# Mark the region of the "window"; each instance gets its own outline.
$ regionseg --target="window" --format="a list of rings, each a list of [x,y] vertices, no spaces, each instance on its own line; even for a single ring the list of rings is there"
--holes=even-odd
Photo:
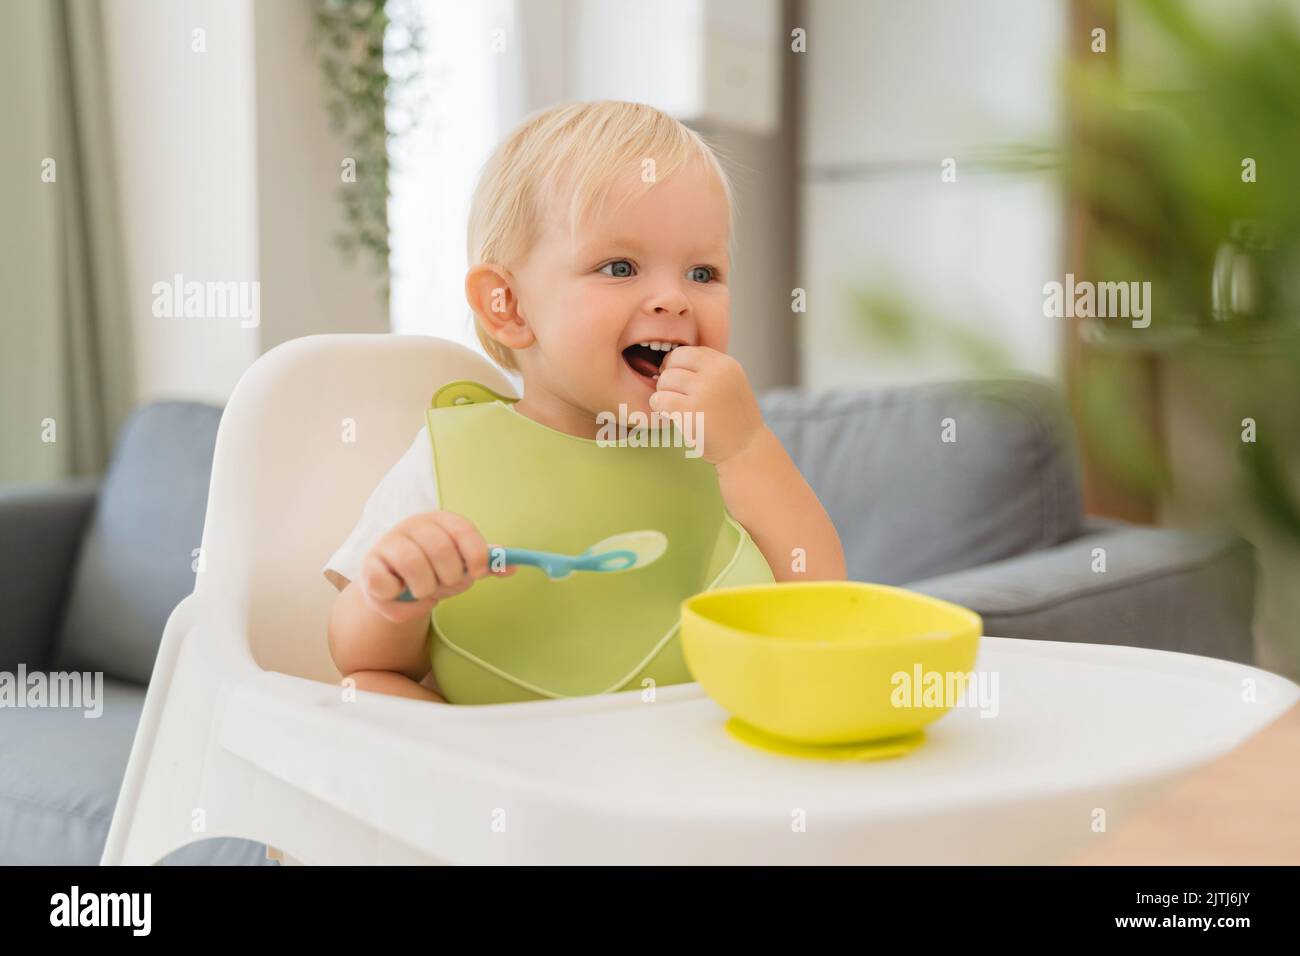
[[[399,132],[390,145],[390,187],[389,210],[391,291],[390,314],[394,333],[434,335],[456,341],[481,352],[463,291],[467,267],[466,228],[470,199],[479,170],[498,141],[521,119],[521,45],[518,41],[516,0],[480,0],[471,4],[441,0],[389,0],[394,21],[410,22],[398,13],[418,17],[424,32],[424,47],[416,79],[396,90],[389,108],[389,128]],[[387,67],[393,76],[408,75],[410,64],[392,62]]]

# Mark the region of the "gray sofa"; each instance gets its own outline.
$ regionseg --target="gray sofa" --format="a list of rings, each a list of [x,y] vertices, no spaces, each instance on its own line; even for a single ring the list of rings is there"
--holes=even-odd
[[[1048,382],[1010,379],[816,393],[777,390],[762,397],[764,414],[828,509],[845,545],[850,577],[912,588],[966,605],[983,615],[988,635],[1134,645],[1250,661],[1255,559],[1248,543],[1227,535],[1175,532],[1087,518],[1082,513],[1074,434],[1057,391]],[[164,623],[171,609],[194,587],[190,560],[201,538],[219,408],[172,401],[144,406],[125,425],[103,482],[77,481],[54,487],[0,489],[0,591],[9,617],[0,637],[0,670],[103,671],[103,716],[88,720],[79,710],[44,708],[0,710],[0,864],[96,863],[102,850]],[[211,838],[172,854],[167,863],[264,864],[264,846],[250,841]]]

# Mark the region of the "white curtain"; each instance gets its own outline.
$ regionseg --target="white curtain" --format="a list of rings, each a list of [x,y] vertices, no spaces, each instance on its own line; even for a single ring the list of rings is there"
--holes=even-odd
[[[133,352],[124,276],[117,172],[107,91],[108,72],[99,0],[56,0],[47,4],[22,3],[5,6],[5,26],[0,31],[0,189],[0,289],[4,292],[0,325],[0,482],[38,482],[103,472],[114,439],[134,400]]]

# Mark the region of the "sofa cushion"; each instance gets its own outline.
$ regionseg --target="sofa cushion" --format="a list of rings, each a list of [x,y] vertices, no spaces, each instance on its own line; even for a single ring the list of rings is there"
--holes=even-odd
[[[76,565],[68,610],[61,628],[55,659],[57,669],[102,671],[108,676],[147,685],[169,612],[194,588],[193,556],[201,541],[216,433],[221,414],[220,408],[188,402],[164,402],[142,406],[124,424]]]
[[[98,717],[86,717],[82,709],[51,707],[7,707],[0,723],[0,865],[97,865],[102,854],[144,700],[145,690],[129,682],[103,680]],[[165,863],[265,864],[265,846],[251,841],[217,837],[187,846],[167,856]]]
[[[1109,530],[1095,530],[1053,548],[907,584],[907,588],[968,607],[981,615],[986,634],[1000,637],[1132,646],[1194,654],[1245,663],[1254,663],[1252,620],[1256,585],[1255,550],[1248,541],[1232,534],[1170,530],[1108,522]]]
[[[815,392],[787,389],[766,393],[761,402],[764,416],[828,511],[840,535],[851,579],[898,585],[1055,545],[1079,534],[1083,511],[1074,431],[1057,387],[1048,382],[1028,378],[1020,380],[986,380]],[[946,420],[951,418],[954,441],[943,441]]]

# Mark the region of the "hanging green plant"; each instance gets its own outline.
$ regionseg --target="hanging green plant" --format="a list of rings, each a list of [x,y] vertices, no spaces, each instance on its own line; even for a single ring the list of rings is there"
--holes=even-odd
[[[418,5],[408,2],[378,2],[374,0],[317,0],[314,11],[319,65],[324,85],[325,104],[334,129],[346,136],[351,152],[340,162],[340,198],[347,226],[335,239],[350,262],[364,250],[382,278],[381,293],[387,301],[389,244],[387,204],[389,196],[389,149],[392,138],[405,130],[394,131],[389,116],[390,106],[402,89],[418,79],[423,42]]]

